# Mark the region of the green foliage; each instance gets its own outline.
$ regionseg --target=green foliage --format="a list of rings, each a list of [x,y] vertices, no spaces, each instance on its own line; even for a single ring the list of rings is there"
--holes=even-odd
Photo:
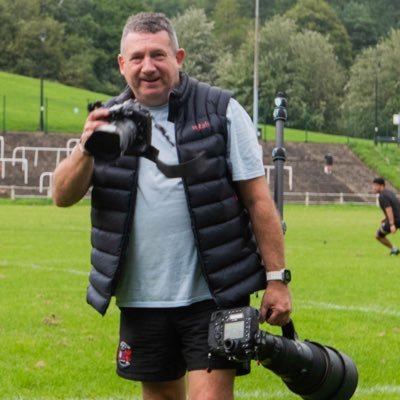
[[[375,48],[371,48],[364,50],[356,60],[351,69],[350,79],[347,85],[346,95],[343,108],[348,129],[359,135],[372,138],[374,133],[375,119],[375,108],[377,105],[377,119],[379,130],[379,134],[383,135],[385,126],[392,124],[392,115],[400,112],[400,99],[398,94],[400,87],[400,65],[398,61],[400,58],[400,30],[393,30],[388,38],[380,42]]]
[[[42,70],[46,78],[98,91],[103,91],[109,93],[118,93],[124,84],[120,76],[116,59],[118,53],[120,37],[123,25],[130,14],[148,9],[142,1],[137,1],[133,4],[128,0],[122,0],[117,3],[106,0],[72,0],[55,2],[51,0],[0,0],[1,20],[5,21],[1,29],[6,34],[0,38],[0,48],[8,57],[0,62],[0,67],[7,71],[19,73],[29,76],[38,77]],[[46,37],[43,43],[39,40],[39,33],[44,33]]]
[[[0,200],[0,253],[0,291],[5,301],[0,302],[0,383],[2,400],[108,399],[121,400],[127,398],[134,400],[140,399],[140,385],[118,378],[115,373],[115,353],[118,341],[118,309],[113,304],[104,319],[87,305],[85,298],[90,262],[89,205],[84,205],[60,210],[52,206],[9,205]],[[381,218],[380,210],[375,207],[333,206],[310,207],[289,205],[284,207],[288,229],[285,236],[287,261],[293,273],[292,289],[294,310],[293,318],[300,338],[313,340],[339,349],[347,354],[356,362],[360,377],[359,387],[355,398],[362,400],[397,400],[399,395],[398,352],[400,321],[398,309],[400,298],[397,281],[391,278],[398,273],[398,259],[387,256],[387,250],[374,241],[373,234]],[[236,379],[235,391],[237,400],[280,399],[296,399],[276,376],[260,366],[253,364],[252,374]],[[264,325],[260,328],[279,335],[280,330]],[[252,296],[252,304],[258,308],[261,299]],[[377,274],[377,265],[384,272]]]
[[[315,31],[327,36],[329,41],[333,45],[336,54],[343,65],[348,67],[351,63],[351,43],[346,29],[334,11],[325,0],[300,0],[285,14],[289,17],[295,20],[300,29]]]
[[[353,55],[358,54],[362,49],[376,44],[378,40],[377,22],[371,13],[370,8],[365,4],[360,3],[356,1],[350,1],[343,6],[338,12],[338,15],[346,28],[352,43]]]
[[[216,72],[214,64],[219,54],[219,50],[221,47],[214,34],[214,23],[207,20],[204,10],[191,8],[184,13],[179,15],[172,21],[176,29],[180,47],[184,48],[186,52],[186,58],[184,64],[184,70],[197,79],[202,80],[211,84],[215,82],[216,76]]]
[[[217,0],[212,16],[215,23],[215,34],[217,39],[225,49],[230,49],[234,54],[235,49],[239,48],[242,43],[250,24],[249,20],[242,17],[238,2],[235,0]]]
[[[260,85],[260,98],[264,100],[260,105],[259,114],[264,116],[266,122],[265,114],[270,115],[274,97],[279,90],[286,93],[289,103],[289,111],[288,126],[305,127],[311,130],[334,131],[338,126],[338,116],[335,112],[339,106],[341,99],[341,95],[345,80],[343,70],[338,64],[332,47],[324,36],[316,32],[307,31],[299,32],[293,20],[283,17],[277,17],[265,23],[260,32],[260,59],[259,63]],[[251,111],[252,98],[253,54],[254,40],[252,35],[248,35],[246,42],[235,57],[229,58],[224,54],[221,58],[218,65],[219,77],[219,85],[232,89],[239,100],[247,109]],[[332,79],[325,79],[328,74]]]

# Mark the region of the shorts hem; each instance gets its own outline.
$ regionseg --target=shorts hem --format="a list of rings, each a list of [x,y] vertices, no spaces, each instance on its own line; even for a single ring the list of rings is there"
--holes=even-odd
[[[177,380],[185,376],[186,372],[184,370],[182,374],[177,374],[177,376],[166,376],[168,375],[162,376],[157,376],[157,377],[130,373],[126,373],[122,371],[117,369],[116,373],[120,377],[127,380],[142,382],[159,382],[172,381]]]

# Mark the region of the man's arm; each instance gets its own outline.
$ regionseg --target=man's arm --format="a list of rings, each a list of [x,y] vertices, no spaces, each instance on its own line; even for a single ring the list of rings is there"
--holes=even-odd
[[[396,228],[395,223],[393,211],[391,206],[385,208],[385,214],[387,218],[388,222],[390,225],[390,229],[391,233],[395,233],[396,232]]]
[[[83,133],[80,141],[80,145],[75,148],[71,155],[62,161],[55,170],[53,176],[53,200],[56,205],[62,207],[67,207],[72,205],[79,201],[87,192],[91,184],[94,167],[94,158],[84,152],[84,145],[87,139],[93,134],[94,130],[100,126],[109,123],[106,119],[109,113],[107,109],[98,109],[89,114],[85,124]]]
[[[238,186],[241,199],[249,213],[253,229],[259,250],[263,260],[267,272],[280,270],[285,267],[284,244],[282,228],[279,216],[264,176],[252,179],[236,182]],[[273,325],[283,325],[288,322],[291,311],[291,300],[290,291],[287,285],[279,281],[269,281],[262,300],[261,309],[261,322],[266,321]]]

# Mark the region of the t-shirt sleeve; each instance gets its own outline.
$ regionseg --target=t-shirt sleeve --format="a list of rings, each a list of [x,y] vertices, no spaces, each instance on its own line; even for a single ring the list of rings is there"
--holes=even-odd
[[[246,180],[251,179],[265,175],[262,157],[262,149],[258,142],[257,137],[254,131],[254,126],[252,121],[247,113],[244,109],[235,99],[231,99],[228,105],[227,112],[227,129],[228,133],[227,142],[227,159],[228,167],[232,175],[234,181]]]
[[[379,197],[379,201],[380,207],[384,210],[389,207],[391,206],[389,199],[385,194],[381,194]]]

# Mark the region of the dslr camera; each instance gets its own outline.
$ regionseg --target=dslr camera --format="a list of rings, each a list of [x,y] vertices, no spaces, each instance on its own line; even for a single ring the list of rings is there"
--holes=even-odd
[[[85,149],[94,156],[97,161],[104,162],[111,162],[122,156],[142,156],[156,163],[157,167],[169,178],[184,177],[190,176],[204,172],[204,152],[200,153],[190,160],[180,164],[174,165],[170,165],[163,163],[158,157],[160,151],[151,144],[152,134],[152,118],[150,112],[146,109],[140,106],[131,99],[121,104],[112,105],[109,109],[109,124],[104,125],[96,129],[88,139],[85,144]],[[103,107],[102,102],[95,102],[88,105],[88,110],[92,111],[97,108]],[[163,128],[158,126],[161,131]]]
[[[273,335],[259,329],[259,311],[251,307],[244,307],[235,309],[219,310],[212,314],[209,326],[208,340],[210,351],[210,356],[217,355],[231,360],[242,361],[255,360],[280,377],[289,389],[294,393],[307,400],[347,400],[351,398],[356,389],[358,381],[358,373],[354,362],[346,355],[331,347],[325,346],[315,342],[298,340],[296,332],[292,321],[282,329],[283,336]]]

